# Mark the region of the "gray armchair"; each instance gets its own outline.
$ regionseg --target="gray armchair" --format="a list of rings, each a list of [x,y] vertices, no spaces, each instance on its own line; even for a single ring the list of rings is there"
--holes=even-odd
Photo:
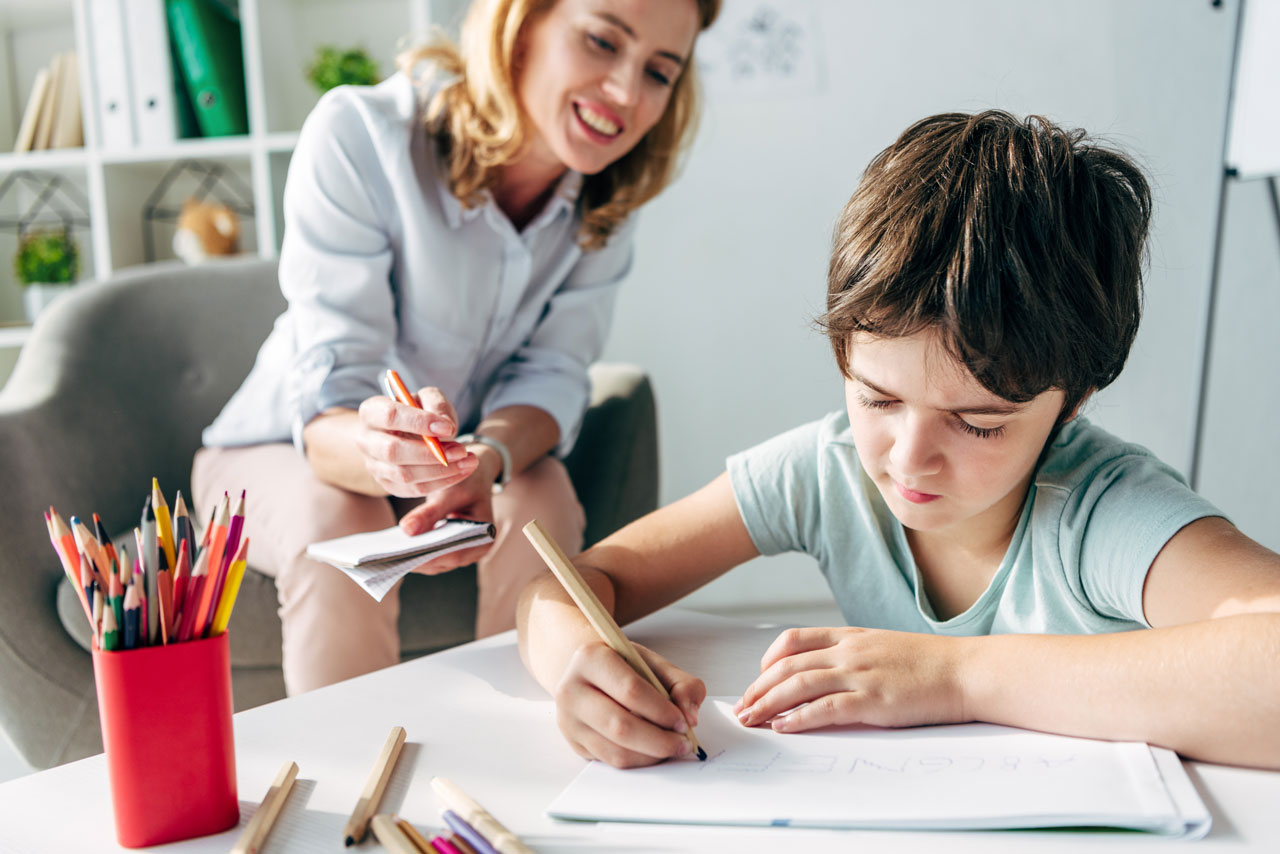
[[[247,374],[259,345],[283,307],[274,262],[252,258],[193,267],[157,264],[76,289],[49,308],[35,327],[0,401],[0,728],[29,764],[42,769],[101,751],[87,625],[43,529],[42,511],[52,504],[65,516],[99,513],[113,537],[131,533],[154,475],[171,501],[177,488],[190,496],[189,469],[202,432]],[[646,376],[634,367],[598,364],[591,369],[593,397],[578,444],[566,463],[588,517],[586,540],[589,544],[657,506],[657,449],[654,401]],[[280,628],[272,579],[252,571],[245,578],[231,623],[233,687],[237,710],[283,697]],[[413,657],[472,639],[476,590],[474,567],[438,576],[410,576],[403,587],[400,623],[404,658]]]

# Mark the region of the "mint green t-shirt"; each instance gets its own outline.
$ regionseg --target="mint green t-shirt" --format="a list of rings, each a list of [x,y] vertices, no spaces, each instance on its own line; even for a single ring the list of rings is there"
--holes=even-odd
[[[1223,514],[1188,487],[1180,475],[1141,446],[1124,442],[1079,417],[1062,427],[1031,485],[1012,542],[988,587],[968,610],[946,621],[937,620],[927,599],[902,527],[861,467],[851,436],[847,413],[840,412],[792,430],[728,459],[728,469],[738,507],[752,540],[763,556],[798,550],[817,559],[848,625],[964,636],[1004,633],[1085,634],[1147,627],[1142,605],[1143,582],[1154,558],[1173,535],[1195,519]]]

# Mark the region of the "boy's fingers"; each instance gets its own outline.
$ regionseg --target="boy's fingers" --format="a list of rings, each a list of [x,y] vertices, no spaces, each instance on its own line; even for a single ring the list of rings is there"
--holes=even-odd
[[[766,696],[780,685],[788,680],[804,674],[825,671],[833,665],[823,650],[813,652],[799,653],[782,658],[775,662],[749,685],[735,707],[735,714],[747,707],[758,703]]]
[[[800,653],[828,647],[835,643],[830,628],[794,628],[783,631],[773,642],[762,656],[760,669],[762,673],[783,658]]]
[[[745,726],[756,726],[806,703],[821,701],[830,695],[848,690],[850,686],[844,684],[838,671],[831,669],[816,669],[803,671],[790,676],[775,685],[753,702],[747,702],[738,714],[739,719]]]
[[[582,657],[580,672],[584,679],[623,708],[665,730],[676,731],[687,728],[687,723],[682,712],[605,644],[597,643],[582,648],[574,655]]]
[[[577,658],[555,691],[556,707],[560,728],[570,742],[582,744],[594,756],[619,767],[629,767],[636,764],[649,764],[671,756],[680,755],[681,743],[687,743],[686,739],[669,729],[655,724],[618,702],[594,680],[584,657]]]
[[[867,701],[866,696],[857,692],[845,691],[826,695],[814,701],[772,719],[770,726],[777,732],[799,732],[833,725],[854,723],[862,720],[862,711]]]

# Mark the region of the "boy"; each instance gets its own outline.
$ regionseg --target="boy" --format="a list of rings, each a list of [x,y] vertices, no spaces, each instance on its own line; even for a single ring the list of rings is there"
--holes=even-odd
[[[978,720],[1087,737],[1149,741],[1209,761],[1280,768],[1280,556],[1249,540],[1145,449],[1121,441],[1076,416],[1088,397],[1118,376],[1137,330],[1142,263],[1151,207],[1148,183],[1130,160],[1035,116],[1024,121],[992,112],[938,115],[916,123],[872,162],[836,228],[823,323],[845,381],[846,411],[791,431],[729,459],[727,472],[693,495],[642,518],[580,556],[575,565],[622,624],[652,612],[759,554],[798,550],[816,557],[850,626],[787,630],[765,652],[760,673],[734,708],[743,724],[796,732],[836,724],[904,726]],[[560,728],[577,753],[626,768],[685,754],[706,688],[694,676],[645,651],[673,698],[668,703],[602,643],[549,575],[530,584],[519,607],[520,647],[528,669],[556,698]]]

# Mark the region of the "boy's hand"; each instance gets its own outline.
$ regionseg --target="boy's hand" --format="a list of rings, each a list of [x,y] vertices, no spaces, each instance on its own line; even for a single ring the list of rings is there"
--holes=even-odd
[[[682,734],[697,723],[698,709],[707,694],[705,684],[639,644],[635,646],[671,694],[670,702],[602,641],[579,647],[554,692],[559,728],[575,751],[584,758],[601,760],[619,768],[647,766],[669,758],[687,756],[691,742]]]
[[[746,727],[770,722],[776,732],[795,732],[833,725],[860,723],[890,727],[960,722],[966,720],[959,673],[961,639],[921,634],[847,627],[790,629],[780,635],[762,657],[761,675],[749,686],[733,709]]]

